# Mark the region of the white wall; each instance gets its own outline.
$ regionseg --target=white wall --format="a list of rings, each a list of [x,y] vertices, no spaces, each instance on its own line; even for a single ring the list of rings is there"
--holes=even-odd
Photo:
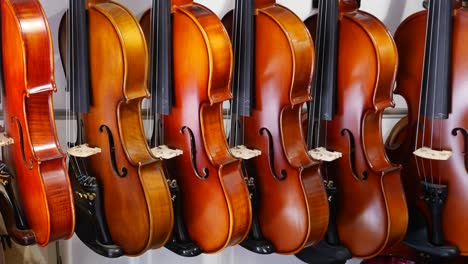
[[[104,264],[109,263],[124,264],[139,263],[169,263],[216,264],[220,263],[227,264],[274,264],[303,263],[293,256],[282,256],[274,254],[267,256],[256,255],[238,246],[229,248],[219,254],[213,255],[203,255],[190,259],[180,257],[165,249],[152,250],[137,258],[122,257],[118,259],[107,259],[99,256],[84,246],[75,236],[72,240],[60,243],[63,264],[96,263]],[[362,9],[367,11],[382,19],[393,33],[399,23],[410,14],[421,9],[422,1],[392,0],[362,0]],[[57,43],[58,27],[60,19],[67,7],[67,0],[40,0],[48,16],[54,40],[54,46],[58,47]],[[56,109],[65,109],[65,80],[57,47],[55,51],[56,75],[57,86],[59,91],[54,97]],[[291,9],[303,19],[307,18],[312,13],[311,6],[311,0],[277,0],[277,2]],[[199,0],[198,2],[209,7],[221,17],[234,6],[234,0]],[[139,18],[151,5],[151,0],[117,0],[129,7]],[[65,126],[64,121],[57,121],[57,126],[62,144],[66,143]],[[385,134],[397,119],[389,116],[384,121]],[[48,258],[48,254],[44,253],[44,258],[49,259],[48,263],[54,263],[53,257]],[[398,101],[398,107],[404,107],[404,103]]]

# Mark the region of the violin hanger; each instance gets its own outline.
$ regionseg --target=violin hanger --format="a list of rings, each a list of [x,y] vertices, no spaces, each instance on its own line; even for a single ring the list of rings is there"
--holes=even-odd
[[[82,128],[80,113],[88,112],[89,106],[88,46],[86,10],[84,1],[70,1],[69,9],[62,18],[59,29],[60,35],[60,49],[62,64],[67,74],[67,89],[71,95],[71,100],[70,104],[73,112],[76,113],[76,126],[77,132],[76,141],[68,143],[69,147],[68,151],[69,157],[69,175],[71,184],[74,191],[76,222],[75,232],[80,240],[89,248],[100,255],[110,258],[115,258],[123,255],[123,250],[112,242],[105,219],[102,202],[102,191],[100,186],[95,177],[88,174],[86,168],[86,158],[101,151],[97,148],[92,148],[83,143]]]
[[[352,258],[352,255],[348,249],[342,245],[340,243],[336,226],[336,212],[337,208],[336,195],[337,191],[335,186],[333,186],[333,182],[329,181],[327,185],[327,194],[329,198],[330,213],[329,224],[325,238],[320,241],[317,245],[304,248],[305,249],[294,255],[298,258],[307,263],[328,264],[345,264],[348,260]]]
[[[35,244],[35,235],[33,231],[28,228],[26,221],[22,213],[11,184],[12,184],[12,177],[8,169],[4,163],[0,161],[0,183],[5,187],[6,193],[0,191],[0,212],[3,218],[7,231],[8,235],[18,244],[24,246]]]

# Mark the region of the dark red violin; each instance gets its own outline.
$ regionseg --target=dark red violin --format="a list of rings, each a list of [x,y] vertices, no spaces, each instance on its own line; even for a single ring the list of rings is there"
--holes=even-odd
[[[38,0],[1,0],[2,47],[4,70],[4,95],[3,99],[4,123],[6,135],[14,140],[14,144],[3,147],[2,152],[4,160],[14,175],[17,183],[22,207],[29,226],[34,231],[37,243],[42,246],[46,246],[50,242],[58,239],[69,238],[73,235],[75,220],[73,196],[65,162],[66,156],[59,144],[56,130],[52,96],[55,91],[53,48],[47,18]]]
[[[409,207],[410,217],[408,231],[404,242],[417,250],[438,257],[452,257],[458,254],[468,255],[468,227],[463,220],[468,217],[468,209],[463,201],[468,199],[468,185],[467,178],[468,158],[466,152],[468,145],[468,120],[466,99],[468,95],[465,85],[468,81],[466,71],[468,67],[466,44],[468,37],[466,29],[468,25],[468,16],[467,1],[463,1],[461,7],[459,1],[448,0],[436,1],[430,0],[427,4],[428,10],[415,13],[402,22],[395,34],[395,39],[401,60],[395,93],[402,95],[408,103],[408,115],[397,124],[387,142],[387,150],[392,161],[403,164],[403,179]]]

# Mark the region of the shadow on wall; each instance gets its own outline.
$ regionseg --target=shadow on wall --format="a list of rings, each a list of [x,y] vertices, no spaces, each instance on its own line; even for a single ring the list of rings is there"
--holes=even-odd
[[[391,30],[393,34],[396,29],[399,25],[403,18],[404,13],[407,2],[407,0],[391,0],[390,3],[387,14],[386,15],[382,20],[385,25]]]

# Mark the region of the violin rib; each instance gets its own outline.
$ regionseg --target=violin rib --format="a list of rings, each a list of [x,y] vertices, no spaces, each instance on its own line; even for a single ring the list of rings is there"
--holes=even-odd
[[[123,249],[126,255],[140,255],[148,249],[162,247],[170,237],[173,225],[173,214],[171,198],[161,161],[153,157],[147,144],[143,128],[141,104],[143,99],[148,97],[147,80],[148,54],[143,34],[136,18],[126,7],[113,2],[89,5],[90,54],[91,76],[91,96],[92,100],[89,112],[83,114],[84,132],[85,142],[93,146],[101,146],[102,152],[89,158],[91,174],[95,175],[102,185],[103,190],[104,210],[112,240]],[[131,233],[124,227],[132,226]]]
[[[4,160],[12,170],[16,177],[23,208],[28,224],[35,233],[37,243],[42,246],[46,246],[49,242],[59,239],[72,237],[75,223],[73,198],[65,162],[65,156],[60,147],[56,133],[52,94],[56,90],[54,76],[54,63],[52,42],[46,16],[39,2],[35,0],[3,0],[1,4],[2,11],[3,57],[6,67],[4,67],[5,78],[5,86],[3,106],[5,118],[5,130],[8,136],[14,138],[15,144],[2,148]]]

